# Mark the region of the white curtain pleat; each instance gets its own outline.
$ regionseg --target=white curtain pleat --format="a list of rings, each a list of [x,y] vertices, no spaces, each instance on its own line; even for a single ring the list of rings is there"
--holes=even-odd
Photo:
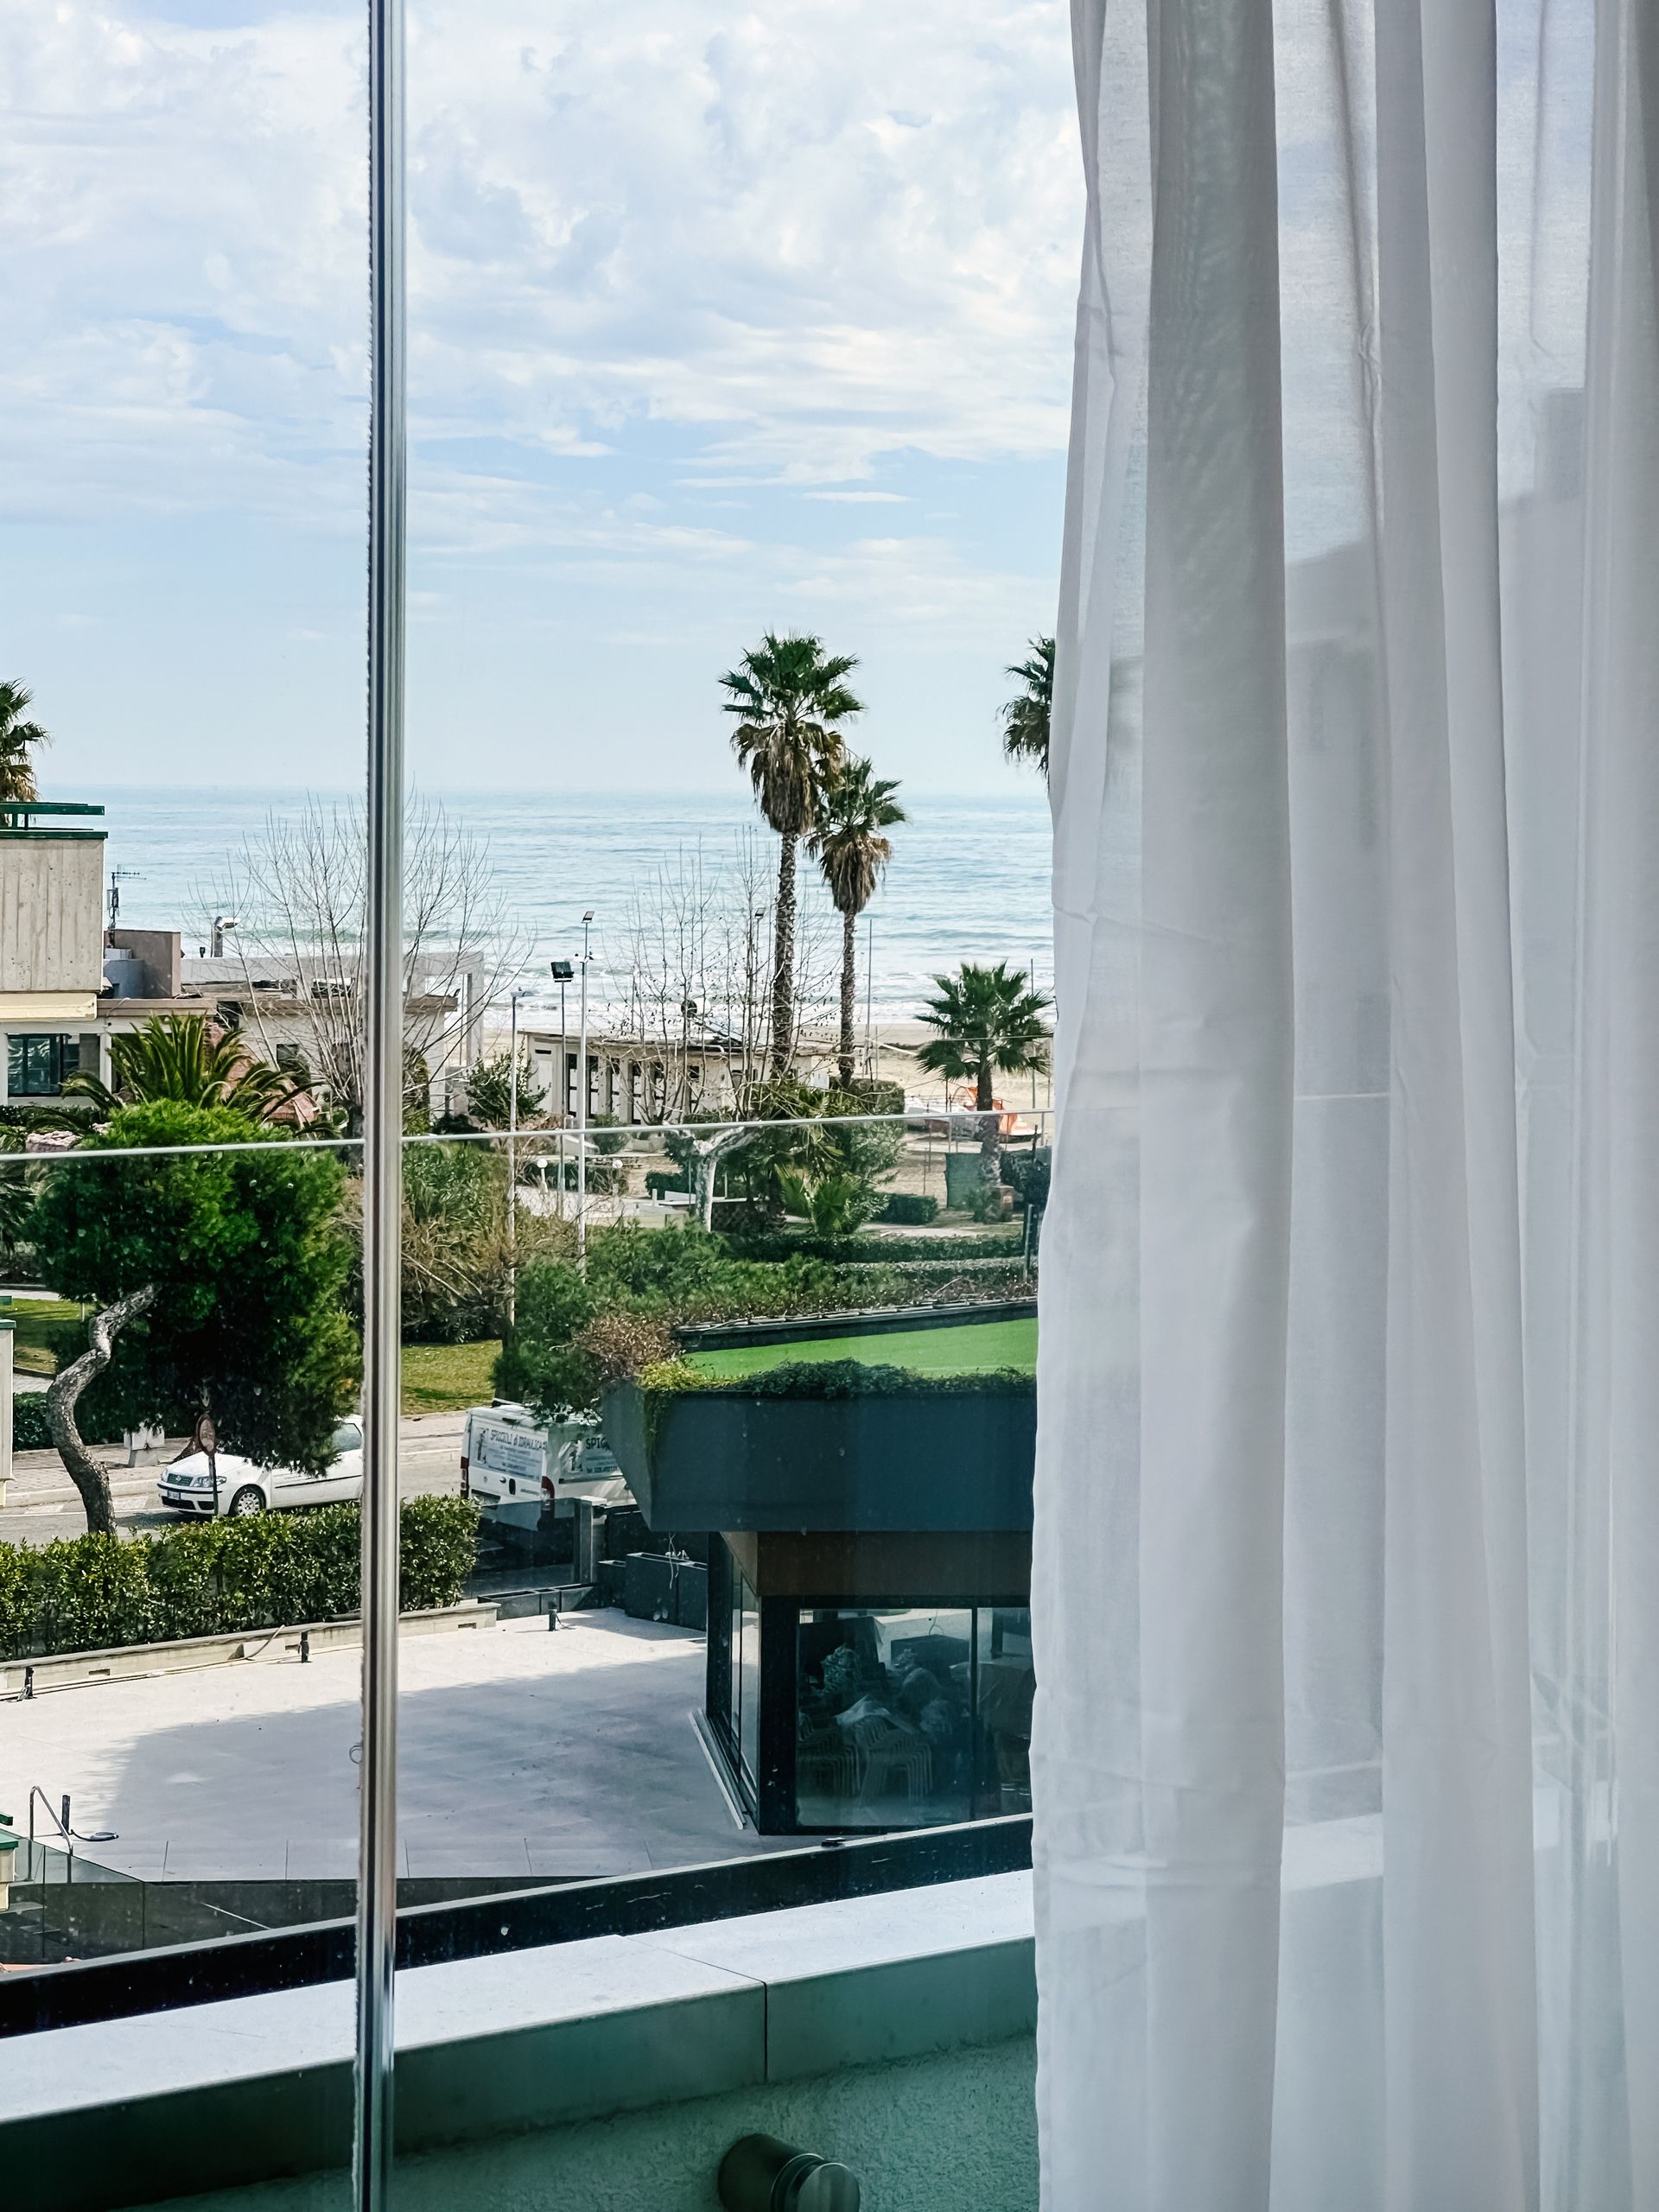
[[[1088,197],[1053,731],[1060,1119],[1044,1261],[1034,1613],[1040,2126],[1046,2207],[1232,2212],[1642,2212],[1659,2197],[1659,342],[1655,317],[1656,13],[1649,0],[1074,0]]]

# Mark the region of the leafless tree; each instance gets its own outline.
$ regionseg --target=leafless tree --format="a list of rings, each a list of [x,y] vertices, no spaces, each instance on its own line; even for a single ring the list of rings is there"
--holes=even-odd
[[[314,1091],[342,1114],[350,1130],[360,1128],[364,1081],[363,1025],[366,844],[362,805],[310,800],[296,817],[269,813],[261,831],[248,837],[213,892],[216,909],[238,918],[231,949],[242,971],[245,1031],[265,1058],[301,1058]],[[450,1062],[469,1063],[480,1049],[484,1012],[523,962],[483,844],[438,804],[417,798],[408,808],[404,843],[404,983],[411,1087]]]
[[[691,1068],[713,1043],[724,1049],[733,1100],[740,1103],[766,1075],[772,1048],[773,984],[770,960],[773,929],[772,856],[759,832],[747,827],[713,856],[701,842],[681,848],[634,884],[623,933],[624,973],[614,978],[614,1024],[642,1041],[660,1073],[649,1116],[671,1123],[710,1104],[697,1096]],[[797,930],[794,991],[798,1052],[810,1056],[803,1034],[814,1019],[821,1020],[832,1002],[835,969],[832,920],[820,897],[804,900]]]

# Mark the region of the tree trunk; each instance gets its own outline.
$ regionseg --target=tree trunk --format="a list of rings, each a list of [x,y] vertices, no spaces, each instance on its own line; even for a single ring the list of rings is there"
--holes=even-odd
[[[793,1039],[793,964],[795,947],[797,836],[785,833],[781,838],[777,911],[775,918],[771,1073],[774,1080],[787,1075],[791,1064]]]
[[[114,1338],[121,1329],[153,1304],[158,1290],[153,1283],[130,1293],[93,1317],[89,1325],[89,1350],[54,1376],[46,1393],[48,1421],[54,1444],[81,1497],[90,1532],[115,1535],[116,1528],[107,1471],[90,1452],[79,1435],[76,1420],[76,1405],[83,1391],[110,1363]]]
[[[1000,1182],[1000,1133],[997,1116],[994,1109],[991,1064],[988,1059],[982,1059],[977,1066],[976,1106],[982,1117],[980,1126],[982,1176],[987,1182],[994,1185]]]
[[[857,916],[854,912],[843,912],[843,939],[841,981],[839,1077],[842,1090],[850,1092],[854,1080],[854,1031],[855,994],[855,937]]]

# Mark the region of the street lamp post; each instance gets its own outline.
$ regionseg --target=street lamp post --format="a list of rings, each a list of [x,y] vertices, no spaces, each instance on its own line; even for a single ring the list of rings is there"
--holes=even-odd
[[[516,1273],[517,1140],[518,1108],[519,1071],[518,1040],[518,1001],[529,993],[517,988],[510,993],[510,1074],[507,1157],[509,1173],[509,1188],[507,1197],[508,1269],[507,1318],[510,1329],[516,1321]]]
[[[586,1245],[588,1059],[588,979],[590,954],[590,933],[594,912],[590,908],[582,916],[584,938],[581,964],[580,1015],[577,1118],[578,1156],[577,1255],[579,1268],[585,1273]]]
[[[556,1211],[559,1219],[565,1217],[565,1166],[564,1126],[569,1104],[568,1064],[568,1033],[566,1017],[566,987],[575,973],[572,962],[556,958],[550,963],[551,977],[558,983],[560,994],[560,1026],[559,1033],[560,1092],[557,1122],[557,1155],[558,1174]]]

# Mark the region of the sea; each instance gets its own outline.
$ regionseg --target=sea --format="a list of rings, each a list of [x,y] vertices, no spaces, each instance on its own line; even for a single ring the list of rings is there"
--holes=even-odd
[[[626,1003],[628,970],[640,918],[696,881],[706,901],[727,906],[775,872],[776,842],[742,793],[550,792],[545,791],[423,793],[416,804],[438,809],[467,836],[532,1007],[556,1004],[556,988],[546,982],[550,961],[581,951],[582,912],[593,910],[593,977],[598,1001]],[[968,961],[1008,961],[1047,988],[1052,974],[1049,811],[1041,787],[1011,774],[1006,791],[959,796],[904,791],[909,819],[892,830],[893,861],[859,930],[859,1013],[863,1019],[868,963],[870,1014],[880,1024],[913,1018],[938,975]],[[346,794],[281,788],[109,787],[53,793],[102,803],[108,832],[106,855],[124,925],[181,930],[188,955],[206,945],[211,918],[245,883],[239,856],[268,838],[271,824],[300,820],[308,805],[351,807]],[[839,947],[839,926],[808,856],[801,855],[803,903],[827,964]]]

